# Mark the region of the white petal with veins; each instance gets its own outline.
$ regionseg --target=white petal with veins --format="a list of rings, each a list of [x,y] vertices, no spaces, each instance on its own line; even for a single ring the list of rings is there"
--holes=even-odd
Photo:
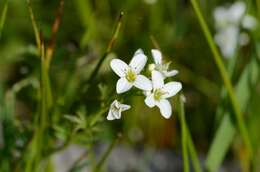
[[[129,69],[128,65],[126,63],[119,59],[112,59],[111,63],[110,64],[110,65],[112,69],[118,76],[123,77],[125,76],[125,72]]]
[[[118,94],[123,93],[131,89],[132,87],[132,83],[128,82],[128,80],[124,77],[121,78],[117,81],[116,90]]]
[[[122,110],[123,111],[130,109],[132,107],[130,105],[122,104],[120,104],[120,107]]]
[[[134,56],[130,62],[129,66],[137,73],[135,74],[139,74],[144,67],[147,61],[147,57],[142,53],[138,53],[135,55]]]
[[[163,90],[165,93],[163,96],[163,98],[168,98],[173,96],[177,94],[182,88],[182,84],[179,82],[170,82],[166,84],[165,84],[163,88]]]
[[[156,49],[152,49],[151,51],[153,59],[154,59],[156,65],[157,64],[161,64],[162,62],[162,55],[160,51]]]
[[[153,87],[154,89],[161,88],[162,88],[164,84],[163,77],[161,73],[157,71],[152,71],[152,81]]]
[[[137,75],[136,79],[133,84],[134,86],[142,90],[148,91],[152,90],[152,82],[146,77],[142,75]]]
[[[137,50],[136,51],[134,54],[134,56],[138,54],[144,54],[143,50],[141,48]]]
[[[164,118],[165,117],[166,119],[170,118],[170,117],[172,113],[172,109],[171,105],[169,101],[165,99],[163,99],[158,102],[156,102],[156,106],[158,106],[160,110],[160,112]]]
[[[155,106],[155,101],[153,96],[155,95],[151,94],[145,98],[145,104],[149,107],[151,108]]]
[[[107,120],[114,120],[115,119],[112,113],[112,110],[109,110],[108,117],[107,115]]]
[[[171,77],[177,75],[178,73],[178,71],[176,70],[172,70],[168,72],[167,70],[164,75],[167,77]]]

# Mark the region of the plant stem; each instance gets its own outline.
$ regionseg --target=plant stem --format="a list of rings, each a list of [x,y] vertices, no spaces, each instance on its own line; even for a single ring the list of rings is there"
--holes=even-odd
[[[6,17],[6,16],[8,9],[8,0],[5,1],[7,2],[5,2],[3,10],[1,15],[0,22],[0,37],[1,39],[2,32],[4,25]]]
[[[57,33],[61,22],[61,18],[63,13],[64,5],[64,0],[60,0],[58,10],[57,8],[57,13],[53,24],[52,27],[52,31],[51,35],[50,39],[51,38],[46,49],[46,66],[48,70],[49,68],[53,54],[56,42]]]
[[[44,146],[43,141],[47,142],[47,138],[46,131],[45,131],[48,126],[48,113],[51,108],[52,104],[52,96],[49,77],[48,70],[48,63],[46,59],[44,43],[43,39],[41,39],[41,36],[36,23],[31,5],[31,1],[27,0],[27,4],[35,36],[37,46],[41,60],[41,81],[40,90],[41,98],[39,104],[40,102],[40,110],[38,119],[36,121],[36,129],[31,143],[31,147],[32,148],[28,149],[29,154],[28,157],[26,161],[26,166],[25,171],[28,172],[34,172],[39,170],[40,168],[40,163],[43,157],[43,150]]]
[[[105,112],[107,112],[110,107],[111,106],[106,106],[108,107],[103,107],[93,118],[90,123],[90,126],[94,126],[102,116]]]
[[[103,155],[100,160],[95,167],[93,171],[94,172],[99,172],[101,169],[106,160],[112,151],[115,146],[118,142],[122,136],[120,133],[119,133],[117,137],[118,138],[115,138],[106,151]]]
[[[79,164],[83,159],[84,161],[84,159],[86,156],[88,152],[86,151],[85,151],[78,157],[79,158],[75,160],[77,161],[74,161],[73,165],[71,167],[68,171],[69,172],[73,172],[74,170]]]
[[[98,62],[90,76],[88,80],[90,83],[93,82],[93,81],[97,75],[102,64],[106,58],[107,56],[110,52],[118,36],[122,23],[122,18],[124,14],[125,13],[121,12],[118,19],[116,28],[110,41],[106,50],[106,51]]]
[[[189,161],[187,147],[187,137],[186,133],[185,118],[184,112],[183,103],[181,103],[181,112],[180,110],[181,114],[180,113],[181,117],[181,123],[182,139],[182,152],[183,156],[184,168],[184,172],[189,172]]]
[[[199,161],[197,153],[195,149],[194,144],[193,142],[189,131],[187,126],[186,124],[187,140],[188,148],[190,155],[193,166],[195,172],[202,172],[201,166],[200,165],[200,161]]]
[[[35,19],[31,4],[31,0],[27,0],[27,4],[29,12],[29,13],[31,20],[31,21],[33,28],[35,36],[36,43],[39,51],[39,55],[41,52],[41,44],[40,33],[37,25]]]
[[[250,159],[251,157],[253,152],[247,129],[243,121],[242,114],[240,110],[239,105],[234,93],[233,88],[226,69],[222,61],[221,55],[220,55],[214,42],[208,27],[202,14],[198,4],[196,0],[191,0],[191,3],[198,19],[201,27],[205,36],[209,46],[213,54],[214,60],[218,68],[230,98],[231,103],[236,116],[237,124],[243,139],[248,152]]]
[[[202,172],[202,171],[195,147],[191,137],[191,135],[187,126],[185,116],[185,110],[184,106],[183,95],[182,94],[177,98],[179,98],[178,103],[179,101],[178,110],[178,116],[180,120],[181,124],[182,140],[182,149],[184,165],[184,172],[189,171],[189,163],[188,152],[190,155],[193,166],[195,172]]]
[[[187,139],[187,135],[185,117],[185,113],[183,101],[180,99],[182,99],[182,95],[180,96],[179,97],[179,115],[181,126],[181,132],[182,146],[182,150],[183,162],[184,172],[189,172],[189,162],[187,146],[188,144]]]
[[[260,0],[256,0],[257,12],[258,12],[257,16],[258,14],[258,21],[260,21]]]

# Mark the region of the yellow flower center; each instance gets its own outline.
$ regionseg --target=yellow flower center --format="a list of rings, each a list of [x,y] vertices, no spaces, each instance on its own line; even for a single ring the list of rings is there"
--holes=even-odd
[[[136,74],[133,70],[129,69],[126,73],[126,79],[130,82],[134,82],[136,78]]]
[[[172,62],[167,62],[169,63],[156,64],[155,69],[162,72],[163,71],[167,71],[171,63]]]
[[[155,89],[154,94],[154,99],[158,101],[160,100],[162,96],[166,94],[166,92],[165,92],[160,89]]]

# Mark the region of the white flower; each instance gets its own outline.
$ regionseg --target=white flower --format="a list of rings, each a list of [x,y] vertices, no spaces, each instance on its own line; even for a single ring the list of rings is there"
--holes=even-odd
[[[252,30],[256,28],[257,24],[257,19],[254,17],[250,15],[246,14],[246,6],[244,2],[239,1],[235,3],[228,8],[224,7],[218,7],[214,10],[214,14],[215,24],[217,29],[223,29],[230,26],[230,25],[238,27],[241,26],[246,29]]]
[[[131,106],[124,104],[122,104],[116,100],[114,100],[110,106],[109,112],[108,113],[107,120],[109,120],[120,119],[121,117],[121,112],[125,111],[131,108],[129,107]]]
[[[151,108],[155,106],[159,107],[161,113],[163,117],[168,118],[171,116],[172,112],[172,108],[170,103],[167,99],[177,94],[182,88],[182,84],[179,82],[170,82],[166,84],[164,84],[164,82],[163,77],[161,73],[157,71],[152,71],[152,79],[153,89],[151,93],[146,95],[145,104]]]
[[[152,49],[151,51],[153,59],[154,59],[155,64],[151,64],[149,67],[151,71],[156,70],[160,72],[163,76],[164,77],[170,77],[175,76],[178,72],[177,70],[173,70],[169,71],[168,70],[170,63],[163,63],[162,57],[162,53],[158,50],[156,49]]]
[[[214,11],[213,15],[214,15],[215,25],[218,29],[225,28],[228,24],[229,26],[229,13],[227,9],[223,7],[217,7]]]
[[[244,15],[246,11],[246,6],[244,2],[240,1],[234,3],[230,6],[229,11],[229,18],[230,22],[236,24],[240,24],[241,20]]]
[[[246,8],[245,4],[242,2],[239,1],[235,3],[228,8],[224,7],[217,7],[214,11],[214,17],[216,26],[218,29],[222,29],[227,27],[230,25],[234,25],[238,26],[240,24],[241,20],[244,15]]]
[[[146,77],[142,75],[139,74],[144,67],[147,61],[147,58],[142,51],[141,49],[137,50],[129,65],[126,64],[126,63],[119,59],[113,59],[110,64],[112,70],[121,78],[117,81],[116,90],[118,94],[123,93],[129,90],[134,86],[142,90],[148,91],[152,89],[152,84],[150,80]]]
[[[248,15],[244,16],[244,17],[242,21],[242,24],[243,28],[250,30],[254,30],[257,26],[257,21],[255,17]]]
[[[233,26],[230,26],[217,32],[215,36],[215,40],[218,46],[219,46],[222,53],[224,57],[229,58],[233,57],[235,53],[237,46],[238,39],[239,35],[239,30],[238,28]]]
[[[257,24],[257,22],[255,18],[251,16],[246,14],[246,6],[244,2],[239,1],[228,7],[217,7],[214,11],[215,27],[216,25],[217,32],[215,36],[215,40],[219,47],[224,57],[228,58],[233,57],[239,45],[242,46],[246,45],[249,41],[249,37],[247,33],[240,33],[240,27],[243,27],[245,29],[252,30],[256,28]]]

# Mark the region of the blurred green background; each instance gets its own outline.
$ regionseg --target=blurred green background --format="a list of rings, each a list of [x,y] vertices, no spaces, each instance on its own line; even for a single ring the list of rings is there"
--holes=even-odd
[[[207,43],[191,5],[188,0],[97,0],[65,0],[63,13],[57,37],[56,45],[49,72],[54,104],[48,119],[48,138],[45,144],[48,152],[68,139],[76,124],[67,119],[66,115],[75,116],[82,113],[87,119],[93,117],[104,104],[104,99],[108,99],[109,95],[115,88],[117,77],[111,70],[108,62],[114,57],[120,58],[128,62],[138,48],[142,48],[149,58],[149,63],[152,63],[150,50],[155,47],[154,41],[158,44],[163,54],[168,61],[172,61],[171,68],[176,69],[180,72],[174,79],[183,83],[183,93],[186,98],[185,108],[187,124],[202,164],[204,163],[223,115],[222,113],[216,114],[217,109],[221,108],[232,113],[232,107],[227,98],[221,98],[223,83]],[[23,171],[25,162],[23,160],[34,133],[39,107],[40,91],[40,72],[41,62],[39,57],[26,0],[9,0],[6,18],[0,39],[0,171]],[[76,144],[91,150],[93,157],[97,154],[93,148],[97,143],[106,144],[112,142],[118,132],[123,135],[119,144],[135,150],[141,149],[166,150],[181,160],[181,146],[180,123],[177,117],[177,108],[176,99],[172,99],[173,109],[173,116],[168,120],[164,119],[156,108],[150,109],[143,103],[143,97],[133,96],[129,92],[126,96],[126,102],[131,104],[132,108],[123,114],[122,119],[112,122],[105,120],[106,112],[96,125],[84,127],[74,135],[70,144]],[[260,94],[259,61],[260,50],[259,32],[250,33],[250,43],[238,50],[237,61],[231,81],[236,86],[253,58],[255,62],[257,73],[252,72],[250,67],[250,77],[246,78],[246,86],[242,86],[241,93],[245,93],[248,98],[243,104],[245,116],[244,120],[248,129],[258,162],[260,157],[260,113],[259,98]],[[32,7],[36,22],[46,43],[51,39],[51,29],[59,4],[59,0],[32,0]],[[242,140],[237,131],[222,165],[222,171],[243,171],[243,151]],[[84,91],[89,75],[105,51],[115,29],[120,12],[124,12],[121,29],[112,51],[104,62],[93,84],[86,94]],[[201,8],[212,34],[215,34],[213,14],[214,7],[221,5],[230,4],[234,1],[214,0],[200,0]],[[257,17],[257,2],[253,0],[247,1],[249,11]],[[0,0],[0,15],[4,8],[5,0]],[[228,66],[229,60],[223,59],[224,63]]]

